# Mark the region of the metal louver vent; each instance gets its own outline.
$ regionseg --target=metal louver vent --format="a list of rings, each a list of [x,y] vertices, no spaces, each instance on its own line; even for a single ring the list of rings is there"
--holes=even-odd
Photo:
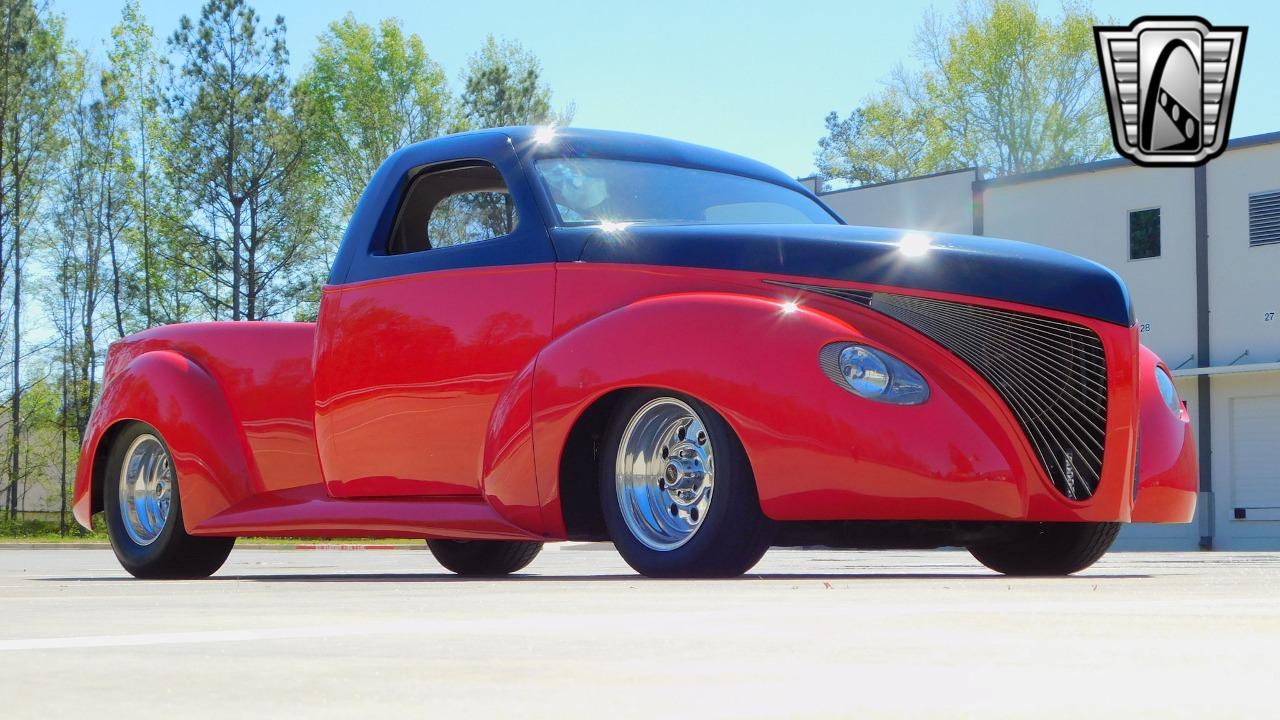
[[[1249,241],[1250,245],[1261,245],[1275,243],[1280,243],[1280,190],[1251,194],[1248,199]]]
[[[874,292],[869,306],[916,329],[964,360],[996,389],[1015,415],[1054,485],[1069,499],[1086,499],[1094,494],[1099,484],[1103,462],[1107,413],[1107,371],[1104,351],[1097,335],[1082,325],[1026,314],[960,303]]]

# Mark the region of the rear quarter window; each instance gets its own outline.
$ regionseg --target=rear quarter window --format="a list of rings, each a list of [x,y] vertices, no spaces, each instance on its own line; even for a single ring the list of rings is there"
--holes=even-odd
[[[519,221],[517,211],[501,174],[492,165],[476,163],[447,169],[426,172],[414,178],[406,191],[386,246],[386,253],[390,255],[413,253],[486,241],[507,235],[514,231]]]

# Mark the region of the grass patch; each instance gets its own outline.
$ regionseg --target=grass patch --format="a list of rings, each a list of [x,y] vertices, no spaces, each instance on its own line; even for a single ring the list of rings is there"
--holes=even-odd
[[[0,520],[0,542],[82,542],[107,541],[105,528],[98,522],[94,532],[87,531],[69,517],[66,535],[59,532],[59,523],[55,520],[20,519],[16,520],[5,518]]]
[[[88,531],[71,520],[66,534],[60,534],[57,520],[18,520],[0,519],[0,543],[62,543],[109,542],[104,521],[100,513],[94,519],[94,531]],[[406,538],[328,538],[306,537],[243,537],[238,539],[238,544],[267,545],[324,544],[391,544],[417,545],[422,543],[422,539]]]

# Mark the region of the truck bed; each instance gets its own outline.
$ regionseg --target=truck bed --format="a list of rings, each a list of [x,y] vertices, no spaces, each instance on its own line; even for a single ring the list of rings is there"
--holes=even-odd
[[[134,358],[146,352],[165,350],[181,354],[211,375],[220,386],[249,447],[250,454],[257,471],[254,481],[258,492],[268,492],[324,482],[315,445],[312,381],[312,360],[315,331],[314,323],[272,322],[212,322],[158,327],[128,337],[111,346],[104,374],[106,386]]]

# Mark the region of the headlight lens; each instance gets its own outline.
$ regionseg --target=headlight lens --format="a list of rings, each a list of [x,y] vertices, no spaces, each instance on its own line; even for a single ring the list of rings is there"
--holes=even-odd
[[[1166,405],[1175,416],[1180,417],[1182,409],[1178,395],[1171,376],[1164,368],[1157,366],[1155,369],[1155,375],[1156,383],[1163,400]]]
[[[851,343],[837,343],[823,348],[820,354],[820,364],[825,374],[837,384],[858,396],[873,400],[900,405],[913,405],[925,402],[929,395],[929,387],[918,372],[902,361],[882,351],[867,346]]]
[[[885,362],[869,349],[861,346],[847,346],[841,352],[839,358],[839,366],[843,379],[856,393],[865,397],[880,396],[889,385],[889,372]]]

